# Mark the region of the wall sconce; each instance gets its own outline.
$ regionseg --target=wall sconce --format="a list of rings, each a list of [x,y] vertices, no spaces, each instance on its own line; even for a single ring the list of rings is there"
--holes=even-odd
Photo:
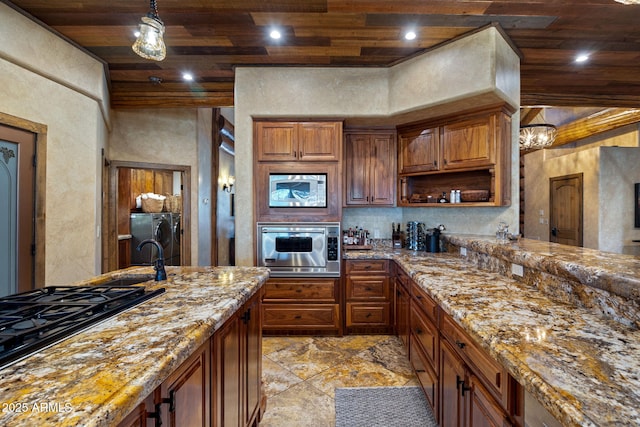
[[[229,176],[225,178],[222,178],[222,190],[227,191],[225,192],[231,193],[233,186],[235,182],[235,177],[233,176]]]
[[[139,25],[139,34],[132,47],[133,51],[140,56],[147,59],[158,61],[162,61],[166,55],[166,49],[163,37],[165,27],[158,15],[156,0],[150,0],[150,9],[146,16],[143,16]]]

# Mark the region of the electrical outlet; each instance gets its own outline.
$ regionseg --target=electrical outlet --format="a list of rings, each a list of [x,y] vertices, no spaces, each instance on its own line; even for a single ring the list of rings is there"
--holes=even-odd
[[[463,247],[460,247],[460,255],[463,256],[467,256],[467,248]]]
[[[513,275],[517,275],[518,276],[523,277],[524,273],[524,271],[523,266],[518,264],[512,263],[512,269],[511,267],[512,273]]]
[[[380,230],[378,229],[374,229],[373,233],[374,235],[372,236],[376,239],[379,239],[380,237]]]

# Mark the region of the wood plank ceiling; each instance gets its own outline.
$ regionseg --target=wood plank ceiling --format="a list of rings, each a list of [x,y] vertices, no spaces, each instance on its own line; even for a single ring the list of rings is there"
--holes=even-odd
[[[612,0],[504,0],[500,1],[446,0],[201,0],[158,0],[159,15],[166,25],[167,58],[160,63],[137,57],[131,49],[137,24],[150,7],[146,0],[2,0],[34,17],[104,61],[108,68],[113,108],[233,106],[234,67],[239,66],[340,66],[386,67],[466,33],[491,24],[501,27],[521,53],[521,105],[628,107],[640,107],[640,5],[624,5]],[[279,26],[283,36],[278,42],[267,36],[272,26]],[[582,64],[574,62],[575,55],[583,52],[591,53],[590,61]],[[411,42],[403,38],[404,30],[415,29],[418,37]],[[181,76],[187,70],[196,78],[190,83],[184,82]],[[162,83],[152,83],[152,78],[159,78]]]

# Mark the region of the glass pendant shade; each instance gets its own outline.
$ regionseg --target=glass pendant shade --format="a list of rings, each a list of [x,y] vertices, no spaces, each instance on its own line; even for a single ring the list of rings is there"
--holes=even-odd
[[[165,29],[164,24],[157,18],[149,16],[143,16],[139,25],[140,34],[132,46],[133,51],[141,57],[152,60],[161,61],[166,57],[166,49],[163,37]]]
[[[557,134],[557,130],[555,126],[550,124],[532,124],[530,125],[525,125],[520,127],[519,144],[521,150],[525,150],[540,149],[551,146],[555,140]]]

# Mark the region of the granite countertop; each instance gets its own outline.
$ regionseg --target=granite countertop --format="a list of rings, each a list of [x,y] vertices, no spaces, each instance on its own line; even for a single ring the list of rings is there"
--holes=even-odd
[[[113,426],[123,418],[201,345],[256,292],[268,278],[268,269],[253,267],[167,267],[168,281],[143,283],[149,288],[165,287],[164,293],[102,322],[63,341],[0,370],[0,426]],[[110,273],[76,284],[99,283],[110,278],[154,274],[151,267],[138,267]]]
[[[505,366],[518,382],[524,386],[547,410],[566,426],[640,426],[640,330],[620,323],[588,309],[554,300],[535,287],[500,274],[478,269],[456,254],[416,252],[388,249],[344,252],[345,259],[363,259],[382,258],[393,259],[454,318],[486,351]],[[637,296],[638,289],[633,286],[640,278],[638,258],[528,240],[497,245],[495,239],[472,236],[447,237],[461,246],[489,252],[525,265],[543,264],[541,268],[578,278],[592,284],[615,283]]]

